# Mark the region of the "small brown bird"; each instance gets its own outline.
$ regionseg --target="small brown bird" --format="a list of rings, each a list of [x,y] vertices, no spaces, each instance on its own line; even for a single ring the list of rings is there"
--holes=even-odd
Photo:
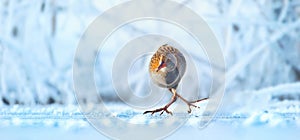
[[[150,111],[146,111],[142,114],[146,114],[149,113],[153,114],[157,112],[161,112],[160,115],[161,115],[165,112],[172,115],[172,112],[168,110],[168,107],[172,105],[177,99],[178,96],[181,99],[188,105],[189,109],[188,108],[188,113],[191,113],[191,105],[192,107],[201,108],[193,104],[194,103],[202,101],[207,99],[209,98],[206,98],[194,101],[188,101],[177,93],[176,89],[179,83],[185,72],[186,68],[186,62],[185,58],[181,52],[175,48],[166,44],[162,46],[161,46],[152,57],[150,62],[149,69],[150,75],[153,82],[159,86],[164,88],[168,88],[169,90],[173,95],[170,102],[166,105],[164,107],[160,108]]]

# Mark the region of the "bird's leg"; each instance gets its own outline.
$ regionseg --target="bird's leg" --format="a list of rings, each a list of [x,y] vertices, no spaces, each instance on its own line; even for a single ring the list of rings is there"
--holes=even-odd
[[[157,112],[161,112],[160,115],[161,115],[165,112],[169,114],[173,115],[171,111],[168,110],[168,107],[172,105],[177,99],[176,91],[174,94],[172,91],[173,95],[170,102],[166,105],[164,107],[160,108],[150,111],[146,111],[142,114],[152,113],[150,114],[152,115]]]
[[[191,103],[195,103],[203,101],[208,99],[210,98],[203,98],[198,100],[192,101],[189,102]]]
[[[191,107],[200,108],[200,107],[193,104],[194,103],[199,102],[205,100],[209,99],[208,98],[204,98],[199,100],[193,101],[188,101],[184,98],[178,94],[175,95],[177,96],[187,104],[189,108],[188,113],[191,113]],[[173,89],[169,91],[173,92],[171,93],[175,92],[176,94],[176,90],[174,89]]]

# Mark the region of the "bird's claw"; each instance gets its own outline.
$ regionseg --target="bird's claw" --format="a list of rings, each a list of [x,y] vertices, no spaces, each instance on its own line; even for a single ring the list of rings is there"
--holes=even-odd
[[[150,111],[145,111],[143,114],[151,113],[152,116],[154,113],[161,112],[160,115],[161,115],[165,112],[168,114],[173,115],[173,113],[172,112],[168,110],[168,107],[165,107],[157,109]]]
[[[169,112],[166,108],[166,110],[162,110],[162,113],[161,111],[160,116],[165,112],[168,114],[173,115],[173,114],[170,110]]]
[[[186,100],[186,102],[189,108],[188,111],[188,113],[191,113],[191,107],[200,108],[199,106],[193,104],[199,102],[200,102],[204,100],[207,100],[209,98],[204,98],[199,100],[187,102]]]
[[[189,102],[188,104],[187,102],[188,108],[189,106],[188,113],[191,113],[191,107],[200,108],[199,106],[195,105],[191,102]]]

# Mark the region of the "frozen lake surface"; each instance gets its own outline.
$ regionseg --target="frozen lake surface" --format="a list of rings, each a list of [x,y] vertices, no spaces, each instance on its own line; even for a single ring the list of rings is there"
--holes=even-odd
[[[95,130],[86,120],[84,116],[76,106],[71,106],[65,107],[61,106],[41,107],[22,107],[14,106],[12,107],[7,107],[1,108],[0,115],[0,130],[1,139],[20,140],[25,139],[35,140],[42,139],[47,140],[58,139],[87,139],[91,140],[102,139],[109,139]],[[195,115],[191,115],[188,121],[174,133],[167,137],[167,139],[246,139],[297,139],[300,135],[300,128],[299,113],[271,113],[266,111],[261,113],[256,113],[255,115],[231,114],[217,114],[212,122],[205,128],[199,129],[196,122],[200,119]],[[134,112],[128,108],[123,107],[118,114],[113,114],[124,119],[128,118],[129,120],[141,115],[141,112]],[[140,122],[149,118],[149,116],[145,116],[143,117],[138,117]],[[161,117],[156,116],[150,116],[151,119],[161,119]],[[118,106],[113,108],[119,108]]]

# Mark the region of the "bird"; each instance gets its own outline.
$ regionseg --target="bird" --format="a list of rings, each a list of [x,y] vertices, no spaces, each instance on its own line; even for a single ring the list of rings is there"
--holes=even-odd
[[[185,73],[186,69],[186,60],[184,56],[179,50],[172,46],[167,44],[163,44],[165,45],[160,46],[156,52],[155,52],[151,58],[149,65],[149,71],[152,82],[162,88],[167,88],[172,94],[172,96],[170,102],[163,107],[153,110],[146,111],[142,114],[146,114],[151,113],[152,116],[155,113],[159,113],[159,111],[161,116],[165,111],[168,114],[173,115],[173,114],[168,108],[179,98],[188,105],[188,113],[191,113],[191,107],[200,108],[193,103],[196,103],[205,100],[209,99],[208,98],[204,98],[199,100],[193,101],[189,101],[184,98],[179,94],[177,93],[176,89]]]

